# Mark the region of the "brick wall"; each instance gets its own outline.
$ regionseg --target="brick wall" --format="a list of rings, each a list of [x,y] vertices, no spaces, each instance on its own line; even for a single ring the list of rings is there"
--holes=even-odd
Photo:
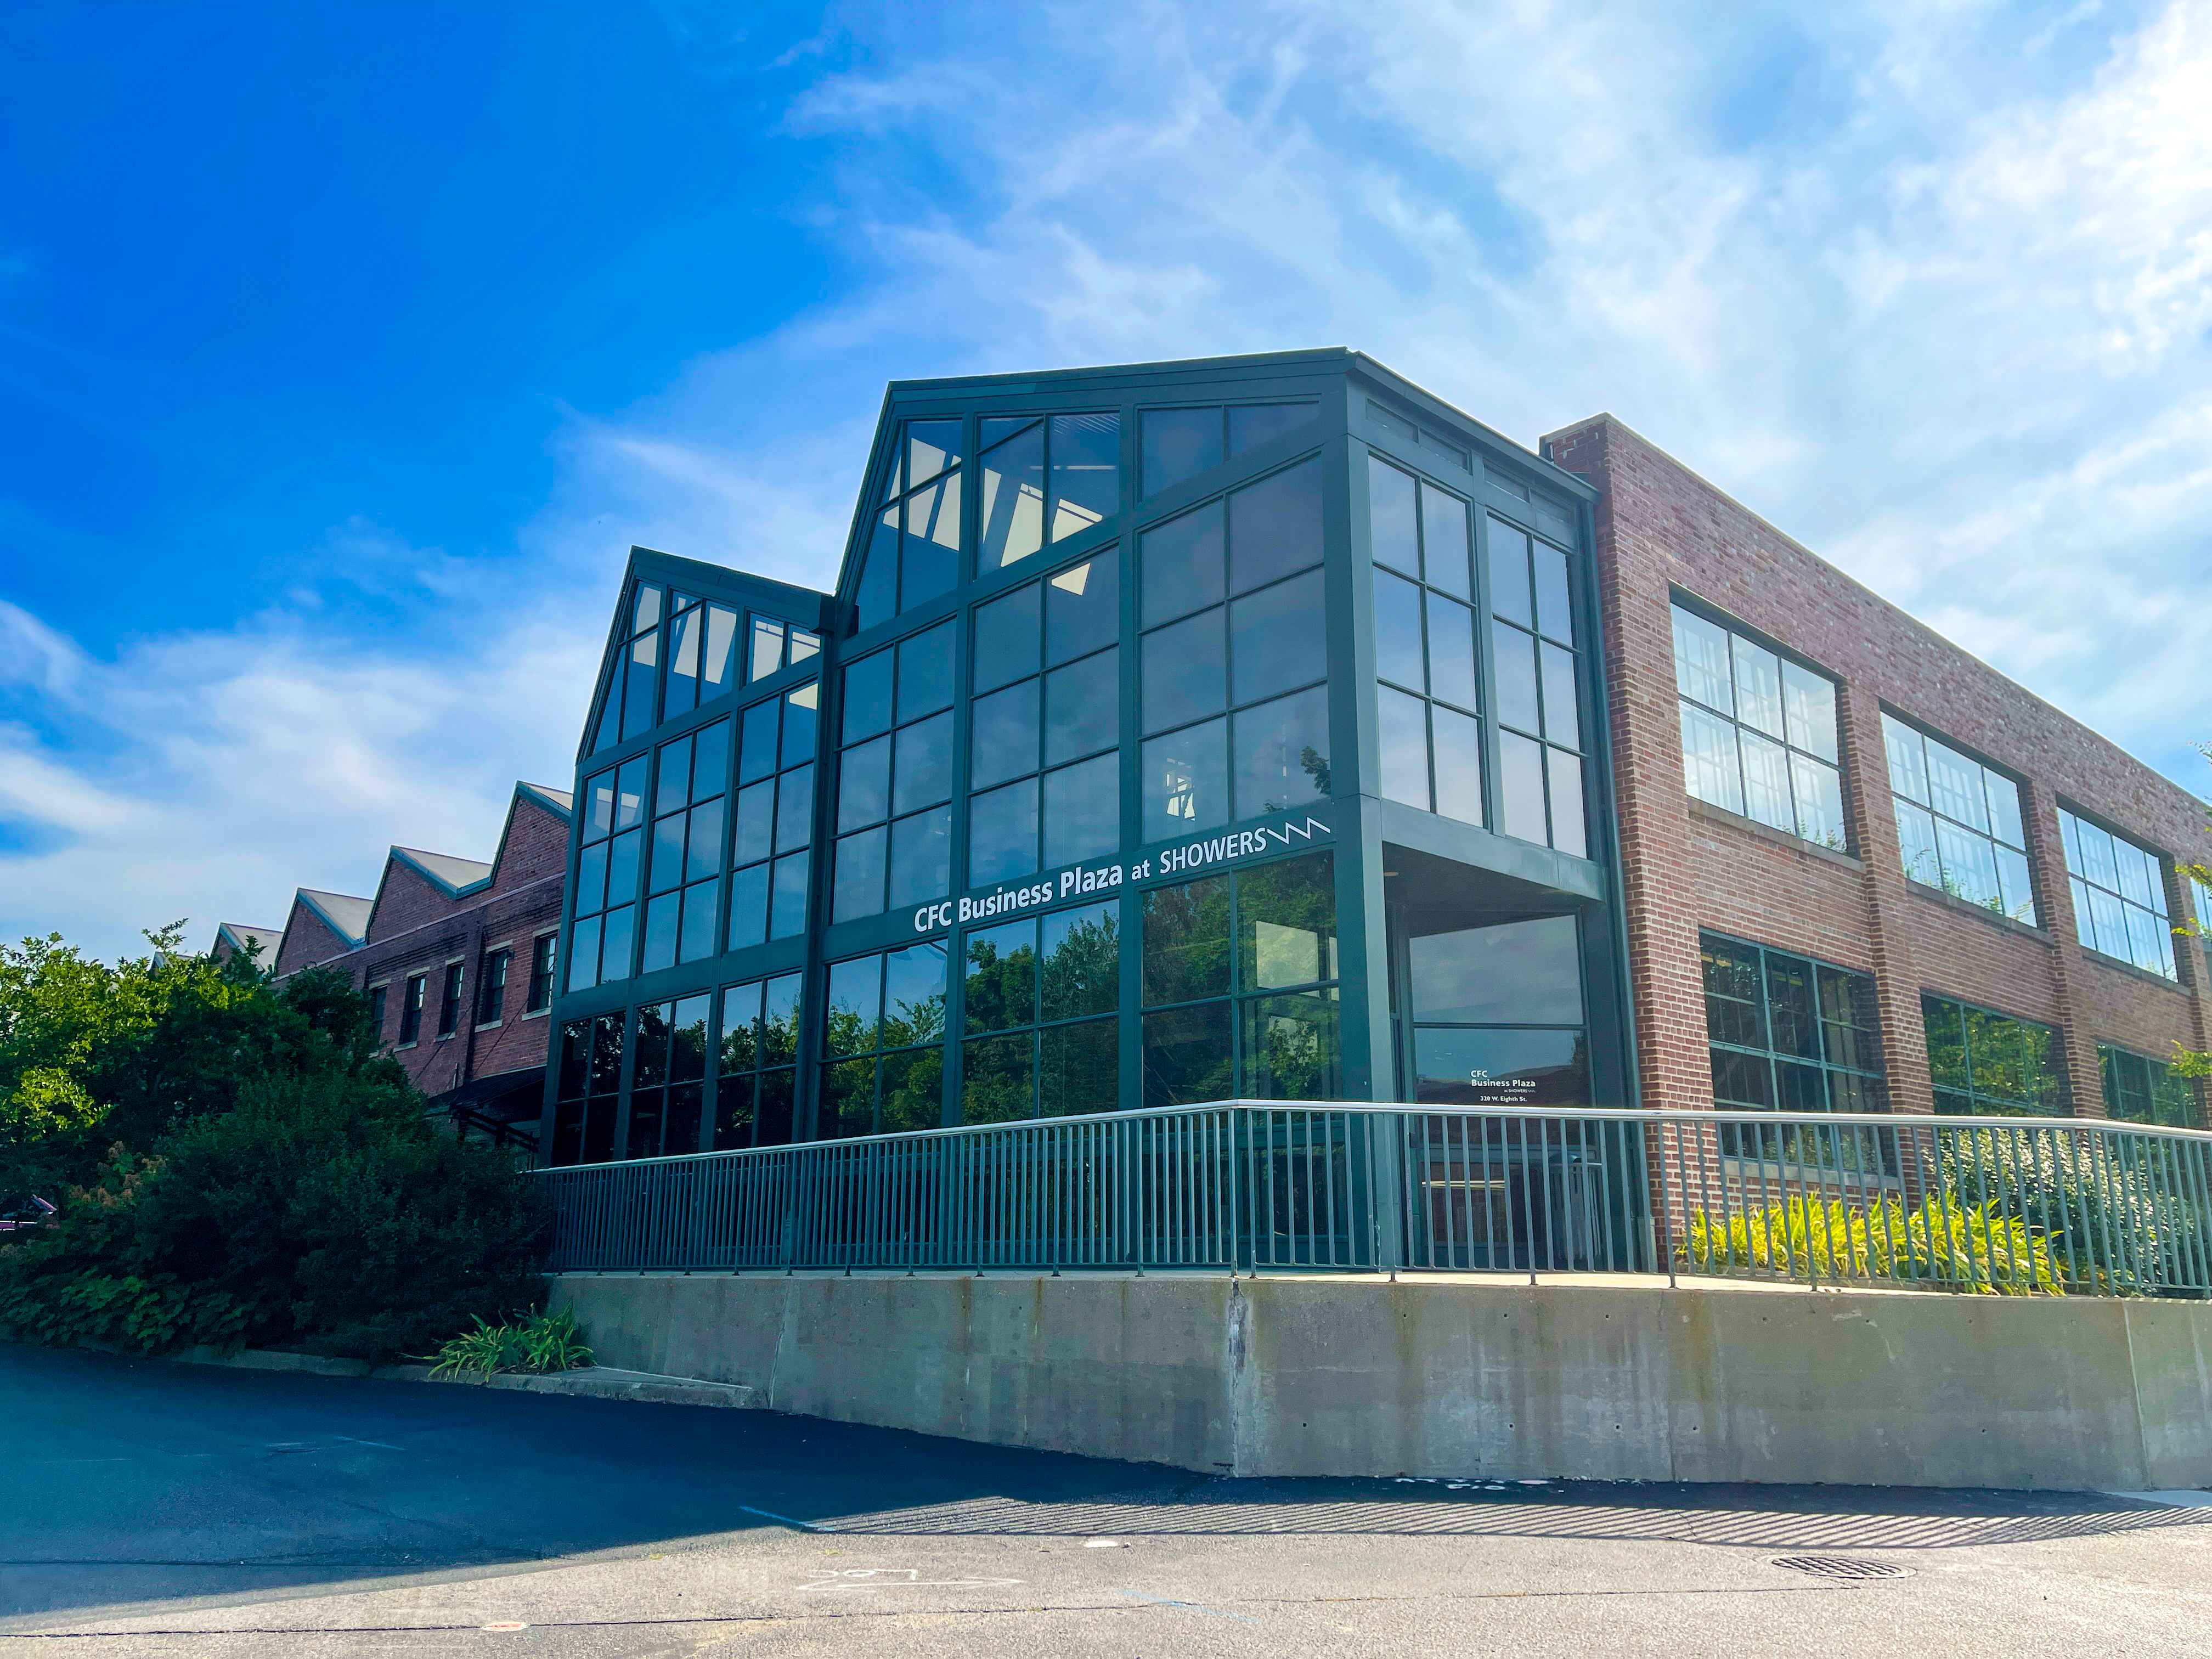
[[[2176,939],[2179,987],[2082,951],[2075,935],[2056,811],[2062,795],[2171,860],[2212,859],[2203,806],[2183,790],[1826,564],[1607,416],[1547,437],[1542,453],[1600,487],[1595,549],[1607,652],[1632,972],[1645,1104],[1677,1107],[1712,1103],[1697,933],[1706,927],[1873,974],[1893,1103],[1899,1110],[1933,1109],[1919,996],[1929,990],[2057,1026],[2076,1112],[2103,1115],[2096,1047],[2100,1039],[2162,1057],[2173,1042],[2212,1048],[2203,957],[2193,943]],[[1851,857],[1827,852],[1694,804],[1685,790],[1673,656],[1670,587],[1680,587],[1835,675]],[[2039,930],[2008,923],[1904,878],[1880,723],[1883,703],[2022,776]],[[2170,878],[2167,902],[2175,920],[2192,915],[2186,882]]]
[[[556,929],[563,901],[568,818],[526,791],[516,793],[489,886],[458,899],[404,859],[388,855],[363,946],[352,951],[297,901],[279,973],[319,963],[344,972],[360,988],[386,988],[381,1038],[425,1093],[438,1095],[466,1082],[541,1067],[549,1054],[548,1013],[526,1011],[533,942]],[[514,952],[496,1018],[477,1023],[480,979],[490,953],[502,947]],[[463,969],[462,1011],[453,1036],[437,1036],[446,966],[457,960]],[[406,981],[418,973],[426,978],[421,1034],[412,1045],[398,1047]]]
[[[327,926],[307,903],[295,898],[273,969],[279,975],[288,975],[309,966],[332,963],[333,959],[345,955],[351,948],[349,942]]]

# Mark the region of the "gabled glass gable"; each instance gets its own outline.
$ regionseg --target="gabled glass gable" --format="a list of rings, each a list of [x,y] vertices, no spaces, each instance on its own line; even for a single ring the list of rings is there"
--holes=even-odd
[[[561,1156],[639,1156],[1250,1095],[1293,1099],[1401,1097],[1415,1064],[1413,1029],[1395,1017],[1407,938],[1492,925],[1491,912],[1558,919],[1569,973],[1608,974],[1607,878],[1585,859],[1602,716],[1594,696],[1570,483],[1443,412],[1393,426],[1341,353],[894,389],[836,595],[819,599],[823,631],[651,562],[634,571],[580,781],[587,803],[576,847],[561,1020],[571,1048],[597,1057],[558,1102]],[[1445,872],[1449,895],[1387,925],[1370,884],[1414,863],[1385,843],[1395,696],[1420,707],[1422,869]],[[1609,992],[1559,1024],[1571,1054],[1545,1091],[1617,1100],[1625,1087]],[[1369,482],[1398,478],[1409,502],[1410,552],[1390,549]],[[1414,592],[1412,658],[1385,614],[1401,587]],[[1500,685],[1517,644],[1532,684]]]

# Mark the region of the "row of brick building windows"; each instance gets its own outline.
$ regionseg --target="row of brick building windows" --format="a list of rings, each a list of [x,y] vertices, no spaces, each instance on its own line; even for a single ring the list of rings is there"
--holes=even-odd
[[[1890,1109],[1871,975],[1706,931],[1699,939],[1715,1104],[1723,1109],[1876,1112]],[[1951,1115],[2067,1115],[2069,1102],[2060,1035],[2050,1026],[1925,992],[1921,1007],[1936,1113]],[[2195,1101],[2186,1081],[2165,1061],[2102,1042],[2098,1046],[2107,1117],[2179,1127],[2198,1127]]]
[[[1837,732],[1837,682],[1830,676],[1680,602],[1673,606],[1673,632],[1686,787],[1692,798],[1834,851],[1851,852],[1841,804],[1844,772]],[[1908,879],[2031,927],[2044,925],[2033,893],[2023,788],[2021,781],[1885,710],[1881,722],[1901,861]],[[2077,936],[2083,948],[2169,981],[2177,980],[2163,857],[2063,807],[2057,818]]]
[[[503,1018],[507,993],[516,951],[509,945],[486,953],[479,966],[472,1023],[479,1029],[499,1024]],[[533,938],[523,1013],[526,1016],[550,1011],[555,989],[558,933],[549,931]],[[430,972],[406,975],[400,988],[398,1030],[392,1046],[404,1048],[419,1042],[428,1004]],[[458,1035],[466,1002],[465,963],[458,961],[446,963],[441,971],[435,1036],[441,1039]],[[389,984],[381,982],[368,988],[371,1025],[382,1042],[387,1015]]]

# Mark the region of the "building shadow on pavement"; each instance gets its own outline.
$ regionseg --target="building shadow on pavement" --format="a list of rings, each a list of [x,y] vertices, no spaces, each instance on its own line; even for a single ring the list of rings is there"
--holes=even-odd
[[[222,1369],[0,1344],[0,1460],[15,1475],[15,1502],[0,1514],[0,1618],[194,1598],[253,1596],[380,1579],[521,1571],[558,1559],[765,1528],[907,1536],[1387,1534],[1657,1540],[1796,1550],[1942,1549],[2212,1522],[2212,1514],[2091,1494],[1654,1485],[1218,1480],[1162,1468],[1002,1448],[780,1414]]]

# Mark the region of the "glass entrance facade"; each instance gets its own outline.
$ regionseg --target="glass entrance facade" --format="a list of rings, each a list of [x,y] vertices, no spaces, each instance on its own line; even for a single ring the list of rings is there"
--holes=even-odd
[[[633,550],[583,741],[547,1146],[557,1163],[644,1157],[1237,1098],[1607,1104],[1627,1100],[1626,1037],[1585,486],[1354,353],[1316,353],[892,386],[835,591],[818,592],[647,550]]]

